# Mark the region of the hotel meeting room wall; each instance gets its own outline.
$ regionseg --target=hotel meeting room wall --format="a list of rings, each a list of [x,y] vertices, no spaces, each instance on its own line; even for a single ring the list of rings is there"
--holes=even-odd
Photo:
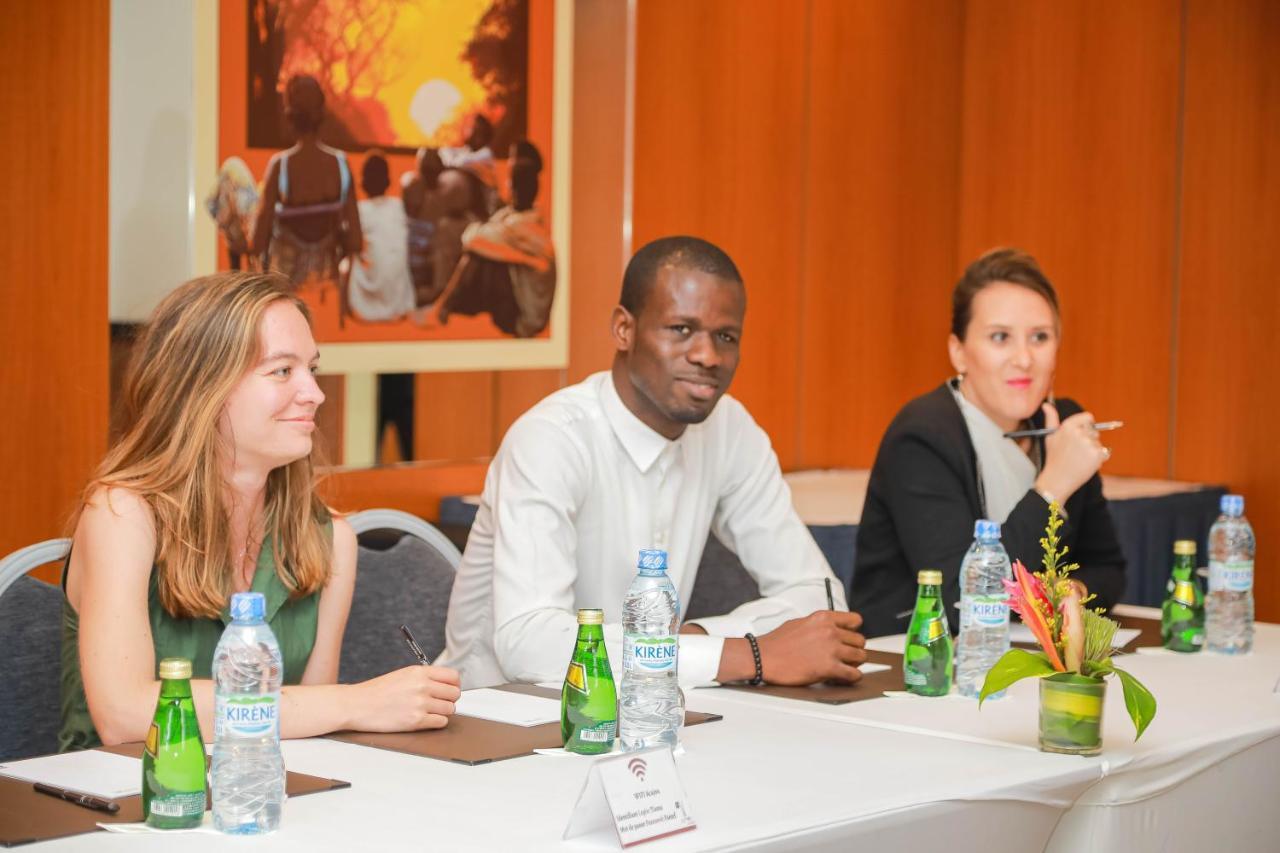
[[[949,374],[945,345],[949,289],[965,262],[992,244],[1017,243],[1040,257],[1062,293],[1066,332],[1058,390],[1129,426],[1112,436],[1114,473],[1225,483],[1244,493],[1263,547],[1258,579],[1260,617],[1280,620],[1280,583],[1266,567],[1280,535],[1280,462],[1267,425],[1280,418],[1267,339],[1280,313],[1276,292],[1280,143],[1280,11],[1266,0],[1035,4],[990,0],[907,4],[810,0],[802,3],[649,0],[636,6],[633,245],[663,234],[690,230],[721,242],[741,264],[751,296],[743,365],[733,389],[770,433],[785,469],[870,465],[880,435],[899,405]],[[72,11],[69,4],[26,4],[3,20],[16,71],[0,82],[19,122],[39,131],[14,136],[15,188],[5,203],[6,258],[13,281],[40,280],[40,287],[12,287],[2,307],[11,345],[0,400],[11,413],[4,444],[11,487],[4,489],[4,550],[59,533],[79,487],[106,444],[106,82],[106,70],[107,3]],[[507,424],[544,394],[608,364],[607,318],[622,266],[625,4],[579,3],[575,77],[574,290],[568,370],[420,375],[420,414],[434,419],[418,455],[437,460],[440,489],[474,491]],[[394,468],[341,474],[354,508],[412,493],[421,473]],[[35,47],[51,40],[80,46],[57,61]]]
[[[1280,416],[1265,337],[1280,318],[1274,281],[1280,262],[1276,241],[1280,180],[1280,103],[1280,10],[1263,0],[1033,4],[1007,0],[902,4],[815,0],[793,4],[652,0],[638,8],[635,243],[678,230],[704,234],[720,241],[741,264],[750,296],[743,362],[733,389],[770,433],[785,469],[870,465],[884,428],[902,403],[938,384],[950,371],[945,348],[950,288],[966,262],[993,245],[1016,244],[1038,256],[1062,295],[1065,335],[1057,391],[1128,425],[1107,438],[1115,450],[1109,473],[1224,483],[1244,493],[1262,545],[1258,575],[1259,617],[1280,620],[1280,582],[1266,568],[1280,533],[1280,472],[1268,425]]]
[[[108,164],[107,160],[109,3],[105,0],[13,4],[0,18],[0,105],[5,129],[6,188],[0,199],[0,266],[5,276],[0,311],[4,358],[0,360],[0,472],[0,556],[36,541],[61,535],[85,480],[106,449],[108,410]]]

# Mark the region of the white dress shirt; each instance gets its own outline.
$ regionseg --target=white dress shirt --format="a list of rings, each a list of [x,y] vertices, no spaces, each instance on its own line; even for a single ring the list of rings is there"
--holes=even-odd
[[[656,547],[668,550],[669,575],[679,594],[682,621],[709,530],[740,558],[764,596],[724,615],[694,620],[709,634],[679,636],[679,676],[684,686],[714,684],[725,638],[768,633],[784,622],[826,607],[824,579],[835,579],[826,560],[796,513],[768,438],[737,400],[725,395],[704,423],[691,425],[673,442],[644,425],[621,401],[609,372],[600,372],[541,401],[512,425],[488,470],[481,502],[452,590],[442,663],[459,669],[464,689],[510,682],[560,682],[564,677],[577,634],[576,609],[597,607],[604,611],[606,644],[616,678],[621,676],[622,599],[635,576],[639,549]],[[846,607],[841,583],[832,583],[838,609]]]

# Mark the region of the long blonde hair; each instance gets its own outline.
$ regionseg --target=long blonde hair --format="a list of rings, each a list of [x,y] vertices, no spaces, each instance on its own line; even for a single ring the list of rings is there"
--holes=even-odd
[[[259,327],[266,308],[279,301],[291,302],[311,324],[306,306],[292,294],[288,280],[278,274],[224,273],[196,279],[179,286],[159,303],[136,345],[123,391],[122,421],[127,431],[102,462],[82,497],[81,510],[97,491],[120,487],[136,492],[150,507],[155,518],[157,583],[161,605],[175,618],[217,617],[232,591],[235,559],[231,551],[228,489],[222,463],[233,451],[217,429],[228,396],[259,359]],[[270,536],[277,576],[294,598],[317,592],[329,578],[332,548],[322,526],[330,514],[315,493],[313,454],[271,471],[267,478],[264,500],[264,543]]]

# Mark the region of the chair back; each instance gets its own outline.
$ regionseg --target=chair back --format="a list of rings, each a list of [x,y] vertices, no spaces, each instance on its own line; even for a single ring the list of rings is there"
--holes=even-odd
[[[401,623],[408,626],[428,657],[433,660],[445,647],[445,623],[452,586],[461,553],[438,529],[418,517],[397,510],[373,509],[347,516],[358,538],[356,584],[341,651],[339,682],[357,683],[415,663],[399,631]]]
[[[0,695],[6,697],[0,703],[0,762],[56,752],[60,713],[60,661],[62,593],[59,587],[26,576],[31,569],[65,558],[70,545],[70,539],[54,539],[21,549],[0,560],[0,655]]]

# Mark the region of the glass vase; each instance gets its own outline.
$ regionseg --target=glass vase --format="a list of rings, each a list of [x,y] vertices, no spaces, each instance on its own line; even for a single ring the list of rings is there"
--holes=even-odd
[[[1106,681],[1101,678],[1082,676],[1075,673],[1059,673],[1040,679],[1039,736],[1040,749],[1047,752],[1080,755],[1094,755],[1101,751],[1101,721],[1105,697]]]

